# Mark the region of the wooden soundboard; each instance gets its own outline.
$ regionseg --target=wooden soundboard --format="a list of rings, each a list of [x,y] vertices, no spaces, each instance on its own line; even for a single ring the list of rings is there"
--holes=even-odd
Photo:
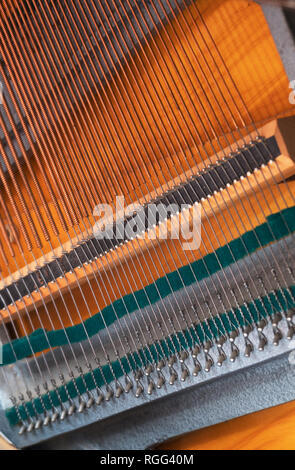
[[[279,55],[276,51],[272,37],[260,7],[255,3],[242,0],[200,0],[200,7],[209,26],[220,32],[215,34],[219,39],[219,48],[228,65],[241,93],[245,98],[257,126],[261,127],[279,117],[286,117],[294,114],[295,108],[289,103],[288,98],[290,92],[288,79],[286,75]],[[162,445],[162,449],[295,449],[295,402],[290,403],[256,413],[198,431]],[[0,437],[0,450],[7,450],[13,448]],[[122,174],[131,170],[123,165]],[[294,192],[294,181],[289,185]],[[116,98],[120,101],[120,94]],[[35,320],[32,313],[32,320]]]

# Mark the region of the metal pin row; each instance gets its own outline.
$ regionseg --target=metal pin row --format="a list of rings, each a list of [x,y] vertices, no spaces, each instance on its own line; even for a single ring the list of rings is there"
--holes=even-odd
[[[211,371],[214,365],[221,367],[227,359],[233,363],[242,354],[236,343],[237,337],[243,337],[245,345],[244,356],[248,359],[255,349],[262,352],[270,341],[264,332],[266,325],[271,324],[273,332],[272,345],[277,346],[284,336],[289,340],[293,338],[295,331],[293,320],[295,310],[290,310],[284,316],[280,313],[270,317],[269,321],[264,320],[255,325],[258,333],[258,343],[257,348],[249,337],[255,326],[248,326],[231,332],[228,339],[223,335],[215,341],[218,355],[214,362],[212,351],[214,345],[212,341],[206,341],[202,346],[196,345],[189,351],[183,351],[157,363],[156,367],[149,365],[143,370],[135,371],[133,381],[129,376],[125,376],[125,386],[118,380],[112,384],[108,384],[103,391],[97,388],[96,399],[91,392],[85,400],[80,396],[78,405],[71,401],[67,408],[63,403],[61,411],[45,412],[42,419],[37,413],[38,419],[28,418],[26,423],[23,419],[19,430],[19,434],[36,431],[43,426],[47,426],[59,420],[62,421],[76,412],[81,413],[93,406],[100,406],[105,402],[109,402],[122,396],[134,390],[134,396],[138,398],[144,395],[145,390],[150,396],[166,384],[173,386],[179,380],[184,383],[189,376],[197,377],[202,370],[207,373]],[[288,327],[286,336],[281,329],[280,323],[285,318]],[[229,339],[230,349],[230,355],[225,354],[224,346]],[[15,397],[11,397],[12,403],[17,411],[17,401]],[[193,370],[187,361],[190,357],[193,362]],[[25,403],[24,396],[19,396],[21,402]],[[32,394],[28,392],[32,405]]]

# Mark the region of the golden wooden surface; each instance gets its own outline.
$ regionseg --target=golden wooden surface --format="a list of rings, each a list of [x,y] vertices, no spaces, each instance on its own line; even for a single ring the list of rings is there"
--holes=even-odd
[[[191,30],[187,29],[186,23],[181,21],[182,29],[175,23],[159,36],[171,50],[169,57],[160,39],[157,47],[145,49],[145,55],[140,55],[141,61],[136,57],[128,70],[124,70],[112,81],[110,95],[103,93],[91,102],[92,109],[88,110],[93,120],[93,127],[98,133],[96,117],[103,115],[108,124],[108,118],[101,110],[100,105],[109,106],[108,112],[117,123],[117,132],[110,130],[113,142],[120,137],[124,141],[123,131],[125,122],[120,116],[119,106],[123,109],[126,101],[126,123],[133,127],[133,137],[120,154],[114,149],[112,156],[119,167],[116,185],[113,189],[114,194],[121,194],[120,186],[122,179],[130,184],[137,171],[133,171],[130,164],[135,168],[141,167],[148,187],[152,191],[151,180],[158,187],[158,177],[163,185],[168,175],[165,160],[172,174],[181,173],[180,162],[187,169],[184,156],[173,153],[178,147],[172,135],[170,125],[164,117],[161,124],[157,116],[167,109],[166,94],[169,98],[171,112],[176,119],[175,130],[185,151],[191,150],[187,155],[189,166],[193,165],[192,155],[200,162],[199,150],[204,158],[204,148],[209,151],[208,137],[213,140],[213,149],[220,150],[217,141],[213,139],[211,127],[202,114],[199,118],[196,112],[202,105],[208,114],[217,135],[223,143],[222,133],[234,128],[230,111],[241,131],[245,134],[243,121],[249,126],[251,121],[241,102],[241,95],[256,124],[261,125],[279,116],[295,112],[289,101],[289,82],[261,9],[256,3],[242,0],[203,0],[198,4],[221,55],[236,85],[236,90],[206,30],[202,25],[194,6],[187,9],[185,16]],[[33,158],[32,166],[51,209],[55,215],[55,222],[61,231],[60,238],[63,243],[68,237],[63,233],[42,177]],[[213,115],[212,107],[216,97],[225,112],[225,105],[215,83],[219,83],[229,107],[225,120],[216,104],[214,109],[217,117]],[[51,251],[40,229],[29,199],[24,190],[24,196],[46,252]],[[206,80],[204,70],[209,75],[204,60],[205,56],[209,61],[208,46],[218,66],[209,62],[215,79],[210,78],[211,90]],[[110,189],[112,185],[98,170],[93,176],[94,186],[96,181]],[[181,110],[193,133],[187,131],[179,114]],[[225,89],[220,76],[225,76],[233,100]],[[162,105],[152,106],[156,89]],[[123,193],[131,200],[136,200],[134,191],[126,192],[126,187]],[[171,139],[169,146],[167,135],[163,141],[159,136],[159,129],[165,136],[164,127]],[[30,186],[39,203],[31,177],[26,174]],[[59,246],[58,242],[50,230],[52,247]],[[18,226],[4,191],[4,195],[14,223]],[[25,247],[22,230],[18,229],[19,242]],[[196,142],[192,142],[190,135],[202,132]],[[10,185],[11,193],[21,210],[14,188]],[[11,269],[15,271],[15,265],[10,256],[6,253]],[[23,256],[17,256],[18,266],[24,266]],[[34,261],[32,255],[24,249],[28,262]],[[104,202],[108,198],[105,190],[98,202]],[[7,275],[6,263],[1,263],[3,276]],[[146,102],[154,109],[153,115],[148,113]],[[195,39],[199,37],[199,27],[204,39],[196,43]],[[132,146],[136,140],[141,157]],[[34,253],[37,259],[42,254],[36,247]],[[152,70],[156,73],[159,83],[152,79]],[[131,84],[136,92],[137,101],[131,93]],[[191,44],[196,54],[192,53],[184,36]],[[177,54],[171,47],[171,39],[177,47]],[[21,187],[23,182],[18,174],[17,183]],[[160,68],[169,84],[169,88],[160,72]],[[83,156],[83,149],[79,148],[78,157]],[[143,162],[149,169],[150,173],[143,169]],[[151,136],[151,129],[155,132],[158,138]],[[24,217],[24,226],[31,232]],[[90,222],[94,222],[91,207]],[[46,221],[43,207],[39,208]],[[95,145],[89,136],[89,145]],[[141,105],[136,114],[137,102]],[[142,112],[147,114],[148,120],[143,117]],[[105,155],[106,162],[112,157]],[[0,215],[6,220],[1,208]],[[142,80],[147,84],[144,90]],[[181,127],[183,137],[179,136]],[[73,230],[69,235],[74,238]],[[198,56],[200,64],[195,61]],[[214,99],[212,91],[217,94]],[[154,171],[150,163],[155,165]],[[185,51],[179,46],[180,42]]]
[[[108,129],[110,142],[117,143],[117,147],[112,146],[104,156],[106,163],[114,158],[118,166],[116,192],[120,194],[120,182],[139,178],[138,168],[144,169],[143,176],[151,192],[151,180],[157,188],[168,177],[167,164],[173,176],[182,169],[186,170],[202,157],[219,150],[218,137],[222,148],[226,147],[222,134],[226,133],[231,142],[230,131],[234,131],[235,139],[239,135],[234,129],[235,122],[243,135],[247,134],[245,123],[251,128],[251,120],[241,100],[241,95],[257,126],[261,125],[281,115],[287,115],[294,111],[289,102],[289,82],[261,9],[256,3],[242,0],[200,0],[198,6],[212,35],[210,36],[194,5],[188,8],[179,22],[175,20],[162,31],[157,39],[157,44],[152,43],[134,56],[133,60],[116,74],[107,90],[89,98],[87,108],[83,107],[77,112],[81,114],[79,121],[83,122],[82,114],[87,112],[106,149],[107,145],[100,130],[106,125],[101,121],[111,116],[116,125]],[[212,239],[203,236],[200,252],[182,254],[178,249],[181,242],[168,240],[162,252],[155,250],[161,262],[157,264],[161,271],[155,272],[150,256],[138,255],[110,272],[110,266],[120,250],[99,260],[95,265],[103,267],[101,292],[97,292],[100,309],[120,296],[120,290],[127,293],[137,290],[167,272],[175,270],[175,262],[178,267],[203,255],[217,248],[215,233],[219,236],[222,244],[238,235],[234,229],[230,232],[222,219],[212,220],[204,223],[204,229]],[[62,289],[73,316],[74,322],[79,320],[71,301],[68,285],[73,288],[70,273],[49,288],[54,297]],[[245,207],[255,225],[264,221],[264,214],[257,209],[256,200],[252,196],[254,211],[250,209],[246,200]],[[29,198],[24,191],[24,196],[44,247],[44,253],[50,251],[49,244],[45,242]],[[250,227],[241,211],[245,227],[241,227],[234,209],[223,211],[228,224],[233,216],[242,233]],[[47,200],[54,213],[48,192],[33,157],[32,165]],[[90,285],[84,282],[83,291],[89,300],[89,306],[92,314],[97,312],[97,305],[90,293]],[[72,291],[81,309],[82,318],[87,318],[90,314],[84,306],[80,291],[77,287]],[[41,326],[33,311],[30,320],[23,319],[27,332]],[[178,146],[167,117],[172,121],[184,152],[174,153]],[[30,298],[18,303],[19,311],[30,309]],[[93,181],[104,185],[108,178],[103,178],[98,170]],[[17,266],[24,266],[24,259],[15,246]],[[86,128],[84,137],[95,153],[94,143]],[[56,318],[55,310],[51,308],[51,318],[56,328],[60,328],[60,323]],[[55,216],[55,221],[60,231],[60,239],[64,242],[68,240]],[[40,311],[46,328],[50,325],[42,305]],[[57,297],[56,304],[62,315],[64,311],[63,302]],[[14,261],[7,251],[7,257],[13,273],[15,269]],[[50,231],[52,247],[57,248],[58,241]],[[129,202],[135,199],[135,192],[125,192]],[[270,194],[270,203],[273,211],[277,210],[276,202]],[[95,221],[90,211],[89,221],[84,221],[89,228]],[[25,249],[24,253],[28,262],[33,261],[32,254]],[[206,111],[213,125],[209,125],[203,110],[199,116],[197,111],[202,109]],[[1,262],[2,276],[7,276],[7,265]],[[35,189],[30,175],[26,174],[30,186],[35,195]],[[18,228],[19,241],[24,246],[23,232]],[[229,107],[227,110],[217,84],[224,95]],[[14,0],[6,2],[12,9],[18,3]],[[37,259],[41,256],[39,249],[34,248],[33,252]],[[76,149],[81,160],[84,150],[80,147]],[[126,122],[121,118],[120,109],[125,110]],[[18,203],[14,188],[10,184],[11,193]],[[180,111],[190,127],[184,127]],[[132,135],[126,131],[126,123],[132,127]],[[65,326],[69,326],[70,320],[63,314]],[[17,327],[20,334],[25,333],[18,321]],[[40,211],[46,221],[44,208],[40,205]],[[137,248],[137,241],[133,242],[131,252]],[[100,203],[109,199],[105,192]],[[91,286],[97,290],[96,282],[91,280]],[[82,269],[78,275],[80,281],[84,274]],[[18,174],[17,182],[21,187],[22,181]],[[69,230],[70,237],[74,239],[74,231]],[[30,103],[38,110],[38,102]],[[34,292],[31,300],[39,300]],[[210,213],[213,197],[207,208]],[[13,214],[12,219],[18,229],[17,223]],[[43,289],[43,298],[49,297]],[[0,241],[6,246],[1,233]],[[137,142],[139,153],[133,146]],[[226,78],[227,88],[221,78]],[[46,159],[46,155],[40,155],[40,159]],[[155,258],[156,254],[151,250],[150,254]],[[84,270],[92,271],[91,265]],[[212,76],[205,61],[209,63]],[[91,187],[86,184],[85,188],[89,191]],[[207,142],[212,139],[213,147]],[[98,128],[97,116],[101,122]],[[134,276],[131,280],[130,268]],[[216,135],[213,139],[213,127]]]
[[[9,443],[3,438],[0,435],[0,451],[16,450],[14,446]]]
[[[295,113],[289,102],[289,82],[261,9],[256,3],[243,0],[200,0],[198,5],[211,32],[210,38],[193,4],[185,12],[185,18],[180,21],[182,28],[175,21],[160,33],[157,44],[147,47],[123,70],[114,79],[106,91],[89,98],[84,108],[79,109],[74,119],[85,123],[81,140],[76,149],[81,162],[86,142],[95,154],[95,143],[90,135],[90,128],[94,127],[101,140],[101,146],[106,164],[118,164],[115,187],[103,178],[99,165],[93,181],[86,177],[86,195],[91,202],[91,190],[97,179],[100,185],[96,186],[101,202],[109,200],[122,191],[132,202],[140,192],[131,190],[132,183],[136,186],[138,182],[150,191],[156,186],[164,183],[170,172],[173,176],[191,166],[210,150],[212,139],[214,151],[218,151],[218,139],[226,146],[222,134],[232,131],[237,139],[233,118],[242,134],[246,133],[245,124],[251,128],[251,121],[241,101],[242,97],[257,126],[262,125],[278,117]],[[211,428],[168,444],[168,448],[217,448],[276,447],[279,439],[283,446],[294,445],[295,407],[293,403]],[[160,275],[151,269],[152,276],[148,274],[141,256],[130,265],[121,267],[111,275],[107,269],[103,276],[106,288],[96,295],[102,309],[105,305],[106,292],[111,293],[111,301],[120,296],[118,290],[109,290],[114,278],[121,281],[125,293],[141,288],[141,279],[147,284]],[[251,228],[245,214],[249,213],[254,225],[264,222],[265,214],[259,211],[255,195],[223,213],[230,226],[232,216],[243,232]],[[198,257],[218,247],[213,234],[217,234],[225,244],[224,235],[230,240],[238,235],[232,227],[232,234],[218,214],[216,221],[203,223],[208,235],[204,236]],[[225,118],[219,108],[215,107],[215,115],[206,98],[214,102],[212,91],[216,92],[217,81],[230,107]],[[272,212],[284,207],[277,188],[273,187],[274,196],[265,191]],[[23,194],[46,252],[51,249],[43,236],[28,196]],[[52,203],[41,174],[33,158],[32,167],[53,213]],[[164,272],[175,270],[171,257],[165,248],[164,255],[158,253]],[[27,333],[40,326],[36,315],[33,311],[24,321]],[[90,287],[84,284],[83,291],[88,299],[91,313],[96,313],[97,306],[89,291]],[[81,308],[82,318],[89,316],[77,288],[71,291]],[[205,56],[215,71],[208,84],[203,73],[207,68]],[[63,317],[64,325],[69,326],[62,300],[56,299],[56,305]],[[79,321],[69,294],[64,297],[73,313],[73,322]],[[61,327],[53,307],[49,312],[55,328]],[[39,310],[46,327],[50,326],[44,307]],[[175,120],[177,138],[171,131],[168,119]],[[55,216],[62,242],[68,240]],[[281,186],[288,205],[292,204],[287,188]],[[34,93],[31,105],[38,110],[38,94]],[[109,125],[109,119],[101,110],[102,106],[115,123],[115,128]],[[24,260],[16,248],[18,266],[24,266]],[[176,152],[178,139],[185,150],[182,155]],[[16,268],[12,258],[7,252],[8,262],[13,272]],[[205,109],[213,123],[213,130],[201,110]],[[7,266],[1,261],[2,276],[8,276]],[[7,0],[6,4],[12,9],[18,4],[16,0]],[[188,124],[188,128],[181,124],[182,134],[177,123],[182,123],[181,112]],[[24,250],[28,263],[34,260],[31,252]],[[233,97],[232,100],[220,76],[225,78]],[[13,198],[21,206],[13,187],[9,184]],[[167,243],[173,254],[179,244]],[[24,246],[23,232],[17,229],[20,242]],[[53,247],[59,243],[49,230]],[[266,211],[262,195],[257,193],[258,200]],[[218,46],[223,62],[214,47],[212,36]],[[34,183],[28,173],[29,185],[35,193]],[[35,246],[33,252],[37,259],[42,254]],[[19,321],[17,327],[21,335],[25,333]],[[7,197],[3,194],[9,210],[13,212]],[[242,227],[236,213],[235,209],[241,213]],[[47,156],[40,153],[40,161],[45,162]],[[22,180],[18,174],[16,180],[21,188]],[[200,38],[200,30],[207,42],[195,39]],[[134,276],[133,282],[129,275],[130,266]],[[179,265],[187,263],[182,255]],[[294,194],[294,180],[289,187]],[[5,247],[5,241],[0,233],[0,241]],[[46,220],[43,206],[39,210]],[[90,223],[95,222],[90,211]],[[0,217],[6,222],[1,208]],[[208,45],[214,56],[208,54]],[[49,133],[55,134],[54,126]],[[25,220],[23,225],[30,231]],[[69,147],[68,156],[73,157]],[[208,237],[212,236],[211,247]],[[234,87],[228,71],[234,80]],[[193,133],[188,132],[189,127],[193,129]],[[132,130],[129,134],[127,123]],[[194,55],[188,42],[192,44]],[[122,119],[122,109],[126,118]],[[41,202],[36,194],[37,203]],[[70,236],[75,237],[71,229]],[[219,102],[224,103],[219,95]],[[17,221],[12,217],[17,228]]]
[[[295,401],[251,414],[223,423],[197,431],[191,433],[165,443],[159,447],[160,449],[181,450],[295,450]]]

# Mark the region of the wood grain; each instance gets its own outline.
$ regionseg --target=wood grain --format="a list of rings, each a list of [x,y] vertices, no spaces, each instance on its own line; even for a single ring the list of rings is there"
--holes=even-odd
[[[279,117],[294,114],[294,109],[289,102],[289,82],[262,11],[256,3],[243,0],[199,0],[198,6],[203,15],[203,24],[194,3],[185,10],[179,24],[175,19],[158,35],[157,44],[145,45],[139,53],[135,52],[133,60],[116,74],[106,91],[100,91],[72,116],[75,122],[82,122],[81,139],[72,156],[70,144],[67,144],[68,155],[57,152],[55,156],[65,167],[67,157],[73,158],[75,165],[84,169],[85,146],[96,159],[95,172],[90,179],[82,172],[85,183],[71,189],[78,194],[82,185],[91,201],[91,189],[97,180],[98,202],[105,202],[122,193],[128,198],[128,202],[134,201],[143,191],[151,191],[170,178],[200,162],[207,154],[211,155],[227,146],[224,135],[231,134],[230,143],[252,130],[252,117],[257,127]],[[206,429],[167,444],[165,448],[183,449],[220,448],[295,448],[295,402]],[[199,257],[217,247],[214,236],[231,238],[239,235],[230,227],[232,218],[239,224],[238,212],[242,219],[242,232],[250,228],[246,213],[256,225],[264,221],[268,210],[262,197],[270,191],[264,188],[264,194],[259,191],[248,200],[236,204],[223,214],[225,221],[218,215],[216,221],[203,223],[208,236],[203,238]],[[120,296],[120,290],[126,293],[139,289],[144,278],[144,285],[164,273],[154,271],[150,259],[138,256],[132,263],[121,266],[111,274],[107,271],[102,278],[104,285],[96,295],[101,308]],[[60,243],[49,228],[51,246],[44,238],[29,197],[23,189],[23,194],[46,254]],[[55,219],[63,243],[69,239],[61,226],[36,161],[32,157],[32,167]],[[80,320],[73,306],[72,295],[81,307],[81,317],[90,317],[77,287],[64,297],[72,313],[73,322]],[[1,261],[1,274],[5,277],[9,275],[8,265],[13,273],[16,265],[22,267],[26,264],[15,243],[16,258],[7,253],[8,263]],[[17,326],[19,334],[28,333],[40,327],[36,312],[32,312],[24,319],[25,331],[20,322]],[[173,259],[166,248],[162,254],[158,251],[157,265],[166,272],[174,270]],[[273,185],[273,194],[266,197],[272,213],[285,206],[277,188]],[[91,313],[97,313],[97,306],[89,287],[97,288],[92,279],[83,288]],[[32,118],[38,121],[38,92],[26,104],[32,106]],[[111,179],[102,172],[101,160],[108,166],[117,165],[117,173]],[[55,300],[65,326],[71,325],[60,297]],[[178,265],[185,264],[186,260],[175,255],[180,245],[168,242],[168,246]],[[32,253],[24,248],[25,259],[29,262],[43,255],[35,245]],[[30,231],[15,190],[9,181],[10,191],[19,208],[26,229]],[[291,206],[290,190],[294,193],[294,181],[288,186],[282,184],[280,188]],[[24,233],[13,216],[20,245],[25,246]],[[57,329],[61,326],[52,305],[49,318]],[[39,307],[39,313],[46,327],[50,326],[45,307]],[[73,137],[65,125],[60,132],[71,142]],[[2,190],[9,212],[14,213],[6,193]],[[46,162],[46,156],[39,149],[37,161]],[[27,181],[35,194],[35,186],[28,171]],[[11,8],[18,4],[16,0],[6,0],[5,4]],[[95,221],[86,207],[90,220],[85,222],[88,228]],[[11,58],[11,68],[16,75],[18,67]],[[54,122],[47,136],[56,135]],[[21,175],[16,175],[16,183],[22,188]],[[95,143],[91,135],[94,129],[99,137]],[[59,90],[51,90],[57,103]],[[44,207],[40,207],[40,212],[46,222]],[[114,289],[114,280],[119,281],[119,290]],[[69,232],[71,240],[76,236],[72,228]],[[102,160],[96,150],[97,145],[102,151]],[[149,264],[151,271],[148,275],[145,263]],[[0,217],[6,222],[3,208]],[[4,247],[6,243],[1,234],[0,240]],[[155,258],[155,253],[151,249],[150,256]],[[114,125],[109,127],[110,117]],[[211,33],[210,37],[205,22]]]
[[[4,451],[15,450],[17,449],[11,444],[7,441],[0,435],[0,451]]]
[[[124,193],[129,203],[144,194],[166,183],[170,173],[174,176],[195,165],[194,161],[200,162],[210,150],[218,151],[226,146],[223,135],[233,131],[234,137],[238,140],[235,124],[245,136],[244,124],[250,125],[249,112],[257,126],[283,115],[294,114],[294,109],[289,102],[289,82],[262,11],[256,3],[243,0],[201,0],[198,4],[210,32],[213,36],[214,43],[200,19],[194,5],[185,10],[185,19],[180,22],[181,28],[175,21],[159,34],[156,47],[147,48],[115,77],[108,92],[102,92],[91,101],[91,109],[87,109],[90,115],[92,124],[98,133],[97,115],[101,120],[101,126],[108,127],[109,115],[117,125],[109,129],[113,142],[117,144],[117,150],[112,145],[110,154],[103,155],[107,166],[116,162],[117,168],[115,187],[101,169],[100,159],[89,136],[91,128],[84,129],[84,137],[99,161],[91,181],[86,180],[85,187],[89,189],[93,184],[100,195],[100,202],[109,202],[107,190],[111,190],[113,196]],[[62,244],[68,240],[59,223],[59,219],[52,204],[43,179],[33,157],[32,167],[47,200],[60,234]],[[28,263],[33,261],[33,256],[25,247],[23,233],[16,220],[4,190],[3,195],[15,226]],[[23,191],[24,200],[29,208],[45,253],[52,251],[49,245],[45,240],[27,194]],[[52,246],[56,248],[60,243],[47,225]],[[15,246],[17,266],[24,266],[24,259]],[[10,185],[11,193],[23,217],[22,209],[12,185]],[[26,172],[27,181],[39,202],[30,174]],[[7,250],[6,254],[11,270],[15,272],[15,263]],[[6,263],[1,261],[1,270],[4,277],[8,275]],[[132,128],[133,137],[125,138],[127,124]],[[212,76],[204,60],[210,58],[208,50],[214,55],[209,64]],[[77,150],[81,165],[84,155],[84,147]],[[87,227],[95,222],[90,211],[89,216],[90,223],[84,218]],[[42,255],[36,246],[33,251],[37,259]],[[16,175],[17,186],[22,187],[21,177]],[[120,109],[125,109],[125,121],[121,118]],[[40,206],[41,216],[46,220],[44,208]],[[129,192],[122,188],[123,180],[128,186]],[[103,103],[109,114],[101,113]],[[30,233],[26,219],[22,217],[24,225]],[[6,222],[5,215],[0,207],[1,218]],[[104,138],[100,136],[104,144],[102,148],[108,148]],[[74,231],[69,230],[70,238],[75,237]],[[165,51],[164,43],[170,50],[170,55]],[[179,144],[184,149],[184,153],[179,152]],[[40,151],[40,159],[45,161],[45,157]],[[175,50],[171,48],[171,40],[176,46]],[[83,122],[82,116],[75,116],[79,121]],[[137,190],[131,190],[132,181]],[[204,39],[198,40],[201,31]],[[148,111],[146,103],[151,107],[152,112]],[[241,95],[247,108],[242,105]],[[102,192],[96,184],[102,185]],[[213,44],[218,44],[218,52]],[[135,141],[139,151],[134,148]],[[204,117],[205,110],[209,118]],[[157,75],[157,82],[152,76]],[[38,102],[33,105],[38,109]],[[214,138],[213,129],[218,139]]]
[[[156,188],[168,178],[167,165],[173,177],[204,159],[209,151],[209,156],[228,146],[222,133],[232,142],[231,131],[237,140],[252,130],[249,115],[242,103],[241,95],[256,124],[269,122],[280,115],[288,115],[294,110],[289,103],[289,83],[268,27],[260,7],[255,3],[242,0],[202,0],[197,4],[212,35],[211,38],[194,5],[188,8],[179,24],[175,19],[158,37],[157,45],[147,46],[134,57],[133,61],[116,75],[107,90],[96,96],[87,110],[91,117],[92,125],[96,126],[96,116],[108,123],[107,114],[98,112],[102,103],[116,124],[117,131],[109,129],[121,152],[112,147],[112,157],[119,166],[118,177],[135,182],[140,177],[139,168],[143,169],[142,157],[148,171],[144,170],[144,179],[148,186],[141,184],[141,191],[153,190],[151,180]],[[161,251],[148,244],[150,251],[148,256],[144,245],[143,255],[139,254],[136,240],[129,249],[133,254],[132,261],[118,264],[122,255],[120,249],[84,269],[91,278],[92,269],[102,271],[99,293],[95,280],[90,279],[91,286],[95,289],[100,308],[124,294],[141,288],[167,272],[175,270],[175,262],[178,267],[194,259],[191,253],[184,255],[178,243],[169,241]],[[77,302],[81,307],[81,318],[89,318],[89,311],[85,308],[79,288],[73,288],[76,282],[76,276],[67,273],[67,277],[50,286],[50,293],[54,298],[57,294],[56,307],[64,314],[64,306],[59,294],[62,290],[73,314],[73,321],[79,321],[68,288],[70,287]],[[44,288],[41,293],[33,293],[32,298],[16,303],[19,313],[30,311],[30,319],[26,318],[24,322],[27,333],[41,326],[35,311],[31,312],[33,299],[46,327],[50,324],[44,305],[38,306],[50,298],[48,289]],[[197,258],[217,248],[215,234],[219,235],[221,243],[225,243],[224,234],[231,239],[224,220],[219,219],[218,223],[204,223],[204,229],[212,238],[211,242],[204,236],[200,253],[193,253]],[[41,232],[36,215],[24,190],[24,196],[46,253],[51,251]],[[90,293],[90,285],[86,282],[82,287],[92,314],[97,313],[97,304]],[[32,165],[43,190],[51,210],[55,211],[33,157]],[[248,208],[254,224],[264,221],[264,215],[252,199],[256,212]],[[132,127],[139,154],[134,147],[134,141],[124,139],[125,123]],[[212,127],[202,114],[198,117],[197,110],[206,109],[216,135],[213,139]],[[24,267],[24,260],[14,243],[17,266]],[[129,204],[140,194],[139,187],[136,192],[124,193]],[[62,243],[68,242],[67,234],[60,228],[57,214],[55,220],[59,230]],[[50,315],[55,327],[60,328],[55,309],[51,308]],[[228,224],[232,216],[237,219],[234,208],[224,214]],[[21,245],[24,246],[23,234],[13,216]],[[15,273],[15,260],[6,253],[11,271]],[[88,229],[96,222],[90,212],[89,220],[83,219]],[[48,226],[52,245],[56,249],[59,243]],[[8,277],[7,265],[1,262],[2,277]],[[33,261],[32,253],[23,250],[28,263]],[[80,283],[85,275],[83,269],[76,272]],[[102,183],[109,180],[98,173],[94,176]],[[126,123],[120,117],[120,107],[126,111]],[[206,213],[210,213],[213,202],[214,197],[207,204]],[[42,256],[37,248],[32,251],[37,260]],[[189,124],[189,128],[184,127],[180,111]],[[174,135],[169,120],[176,119]],[[176,140],[176,134],[184,151],[180,153]],[[85,135],[92,146],[88,128],[84,129]],[[154,269],[152,259],[157,259],[158,273]],[[68,316],[64,315],[63,320],[67,327],[70,323]],[[69,230],[70,239],[75,239],[74,230]],[[31,177],[27,174],[29,185],[34,189]],[[24,333],[19,321],[17,327],[20,334]],[[46,222],[44,208],[40,206],[40,211]],[[21,178],[17,174],[17,183],[22,186]],[[119,137],[125,144],[123,149],[118,141]],[[120,194],[119,179],[115,190]],[[112,260],[116,260],[117,266],[114,270]],[[154,112],[148,112],[146,102]],[[229,108],[224,105],[223,93]],[[199,138],[195,132],[196,127],[200,132]],[[158,80],[152,80],[155,71]],[[239,127],[239,133],[235,129],[234,122]],[[0,235],[0,240],[5,247],[5,242]],[[272,201],[273,210],[278,209]],[[77,157],[82,157],[82,148]],[[239,235],[233,229],[233,236]],[[288,188],[282,187],[283,194]],[[171,38],[176,47],[172,47]],[[106,161],[111,155],[105,155]],[[210,62],[208,67],[205,58]]]

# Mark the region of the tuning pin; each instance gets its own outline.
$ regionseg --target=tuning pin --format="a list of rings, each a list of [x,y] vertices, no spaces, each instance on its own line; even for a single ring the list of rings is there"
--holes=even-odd
[[[207,352],[205,355],[205,369],[204,367],[205,372],[209,372],[214,363],[212,358]]]
[[[259,342],[258,349],[259,351],[263,351],[265,347],[267,344],[267,340],[265,335],[260,331],[259,332]]]
[[[33,421],[31,421],[27,429],[27,430],[29,433],[33,431],[35,426]]]
[[[197,376],[202,369],[200,362],[198,360],[194,360],[194,364],[193,375],[194,377],[198,377]]]
[[[152,373],[153,369],[153,367],[151,364],[147,366],[145,370],[145,375],[148,376]]]
[[[239,355],[239,350],[237,346],[232,342],[231,345],[231,351],[230,360],[231,362],[235,362],[236,359]]]
[[[19,435],[23,435],[26,431],[27,430],[27,426],[24,424],[23,423],[18,433]]]
[[[150,379],[149,382],[147,391],[148,395],[151,395],[155,387],[155,385],[153,381],[153,380]]]
[[[204,352],[207,353],[209,352],[212,347],[212,343],[209,339],[204,345]]]
[[[187,351],[182,351],[179,356],[180,363],[184,363],[184,362],[188,357],[188,355]]]
[[[41,428],[40,427],[42,426],[42,420],[40,419],[39,418],[36,422],[34,427],[36,431],[37,430]]]
[[[62,421],[66,418],[67,414],[67,410],[65,409],[63,409],[60,415],[60,420]]]
[[[70,416],[74,414],[73,413],[75,412],[76,407],[74,403],[72,403],[68,411],[68,415]]]
[[[159,389],[163,386],[165,382],[165,378],[164,378],[163,374],[159,374],[159,377],[157,383],[157,388]]]
[[[130,378],[129,377],[127,378],[126,379],[125,393],[129,393],[129,391],[133,388],[133,384]]]
[[[136,381],[140,380],[143,376],[143,373],[141,369],[139,369],[135,372],[134,377]]]
[[[277,327],[279,323],[282,319],[282,315],[279,313],[272,316],[272,323],[273,327]]]
[[[292,340],[293,337],[295,332],[295,327],[292,321],[289,321],[287,322],[288,324],[287,339],[290,340]]]
[[[245,354],[244,352],[245,357],[250,357],[251,353],[254,351],[254,347],[252,342],[247,338],[246,337],[245,344]]]
[[[200,352],[200,347],[197,345],[196,345],[193,350],[192,353],[193,360],[194,359],[196,359]]]
[[[52,416],[51,417],[51,421],[52,423],[56,422],[56,419],[57,421],[59,415],[58,412],[54,412]]]
[[[79,413],[82,413],[84,410],[86,406],[86,403],[82,400],[79,405],[78,410]]]
[[[217,364],[220,368],[221,367],[223,363],[226,359],[226,355],[222,347],[220,346],[218,346],[219,355],[217,360]]]
[[[253,327],[249,325],[248,325],[244,327],[243,330],[243,334],[245,338],[248,338],[249,334],[253,331]]]
[[[292,310],[288,310],[287,314],[286,312],[286,317],[287,321],[291,321],[292,323],[292,320],[295,314],[295,309],[290,309]]]
[[[169,384],[172,385],[174,384],[177,379],[177,375],[176,371],[172,368],[170,368],[170,373]]]
[[[118,398],[121,396],[124,391],[122,385],[118,382],[116,386],[116,388],[115,397]]]
[[[239,334],[237,330],[233,330],[230,334],[229,339],[232,344],[238,336]]]
[[[48,426],[51,420],[50,416],[47,414],[43,422],[43,424],[45,427]]]
[[[171,367],[175,364],[176,360],[176,359],[175,355],[173,355],[169,358],[168,362],[168,366]]]
[[[89,395],[88,399],[86,403],[86,408],[91,408],[91,407],[94,403],[94,399],[92,395]]]
[[[276,326],[274,326],[273,329],[274,336],[273,343],[275,346],[279,346],[278,345],[281,340],[283,336],[281,330]]]
[[[258,332],[262,332],[265,327],[266,327],[267,323],[265,319],[260,320],[257,324],[257,326]]]
[[[165,366],[165,364],[164,360],[160,360],[157,365],[157,371],[161,371]]]
[[[144,389],[143,388],[143,387],[138,380],[136,391],[135,394],[136,398],[139,398],[141,394],[142,394]]]
[[[227,339],[225,336],[220,336],[217,341],[217,346],[220,346],[221,347],[226,343]]]
[[[113,387],[108,386],[107,388],[107,392],[105,398],[105,399],[107,402],[111,400],[110,399],[114,396],[114,392],[112,388]]]
[[[101,404],[104,400],[104,396],[102,392],[100,391],[98,394],[98,396],[96,400],[96,403],[99,407]]]
[[[187,367],[185,366],[182,367],[181,381],[184,382],[187,378],[189,376],[189,372]]]

